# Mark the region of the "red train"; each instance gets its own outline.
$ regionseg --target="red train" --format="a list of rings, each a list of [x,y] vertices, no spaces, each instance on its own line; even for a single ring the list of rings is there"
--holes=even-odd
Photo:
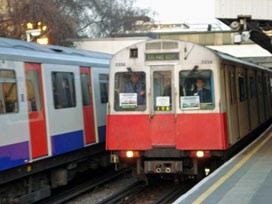
[[[111,151],[112,163],[121,164],[129,158],[137,158],[137,175],[144,175],[152,173],[161,174],[161,173],[189,175],[199,175],[200,164],[205,160],[224,157],[244,141],[248,140],[250,133],[269,121],[272,115],[271,97],[272,77],[271,71],[260,66],[222,53],[216,52],[194,43],[181,41],[160,39],[138,43],[122,50],[113,57],[111,62],[109,100],[108,106],[107,125],[106,148]]]

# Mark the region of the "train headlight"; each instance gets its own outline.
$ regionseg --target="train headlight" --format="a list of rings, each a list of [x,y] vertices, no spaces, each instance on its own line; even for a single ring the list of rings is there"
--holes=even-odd
[[[211,156],[210,151],[203,151],[200,150],[196,151],[191,151],[190,156],[193,157],[202,158],[206,157],[210,157]]]
[[[128,151],[127,150],[126,155],[128,158],[132,158],[133,156],[133,151]]]
[[[135,158],[140,157],[140,155],[139,151],[135,151],[129,150],[127,151],[121,151],[120,156],[123,158]]]
[[[204,157],[204,152],[202,151],[197,151],[196,154],[196,156],[200,158]]]

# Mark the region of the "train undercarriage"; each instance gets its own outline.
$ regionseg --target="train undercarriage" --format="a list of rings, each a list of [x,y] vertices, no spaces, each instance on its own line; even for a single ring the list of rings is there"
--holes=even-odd
[[[98,144],[98,145],[83,149],[46,159],[38,161],[22,166],[1,172],[0,177],[0,204],[19,203],[33,203],[51,196],[53,190],[66,185],[79,174],[91,170],[97,170],[95,169],[106,167],[110,165],[109,160],[109,154],[104,151],[104,144]]]
[[[187,177],[200,179],[211,172],[216,169],[219,164],[222,163],[223,151],[184,151],[173,149],[153,149],[155,150],[139,151],[116,151],[112,152],[111,157],[112,163],[115,163],[116,167],[121,168],[125,165],[129,163],[135,163],[135,175],[142,180],[147,180],[147,177],[158,176],[171,176],[183,178]]]

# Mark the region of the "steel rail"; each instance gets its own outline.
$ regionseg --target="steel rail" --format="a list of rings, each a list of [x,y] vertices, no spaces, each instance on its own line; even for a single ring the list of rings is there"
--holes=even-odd
[[[192,181],[185,184],[181,185],[179,185],[175,186],[172,190],[158,199],[154,202],[152,203],[155,204],[167,204],[171,203],[177,199],[178,198],[185,193],[197,183],[198,182],[192,182]]]
[[[83,183],[68,189],[56,195],[44,200],[40,201],[39,200],[39,204],[59,204],[72,199],[73,198],[77,197],[77,196],[90,190],[93,189],[98,186],[104,184],[113,180],[129,172],[130,171],[129,169],[125,169],[117,172],[111,173],[113,172],[104,175],[98,178],[89,180]]]
[[[97,203],[98,204],[113,204],[118,202],[119,203],[123,203],[123,204],[128,202],[134,198],[137,195],[146,189],[148,187],[144,184],[146,183],[141,181],[137,181],[124,188],[120,191],[114,194],[113,194],[105,199]]]

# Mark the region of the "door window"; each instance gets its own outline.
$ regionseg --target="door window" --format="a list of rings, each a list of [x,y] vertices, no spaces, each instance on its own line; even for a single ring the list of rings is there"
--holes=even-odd
[[[60,109],[64,108],[75,107],[76,105],[75,89],[74,80],[74,75],[73,73],[63,72],[53,72],[52,75],[53,88],[54,104],[56,109]]]
[[[171,111],[172,109],[172,75],[171,71],[154,71],[153,74],[153,93],[154,99],[153,97],[154,105],[154,110],[157,111]]]
[[[30,112],[32,112],[41,111],[42,107],[41,100],[40,85],[40,81],[39,72],[35,70],[28,70],[26,73],[26,78],[27,92],[28,108]]]
[[[90,90],[89,77],[87,73],[80,73],[81,82],[82,94],[83,106],[89,106],[90,104]]]
[[[109,79],[109,75],[107,74],[99,74],[99,79],[100,89],[101,103],[104,104],[108,102],[108,93]]]

